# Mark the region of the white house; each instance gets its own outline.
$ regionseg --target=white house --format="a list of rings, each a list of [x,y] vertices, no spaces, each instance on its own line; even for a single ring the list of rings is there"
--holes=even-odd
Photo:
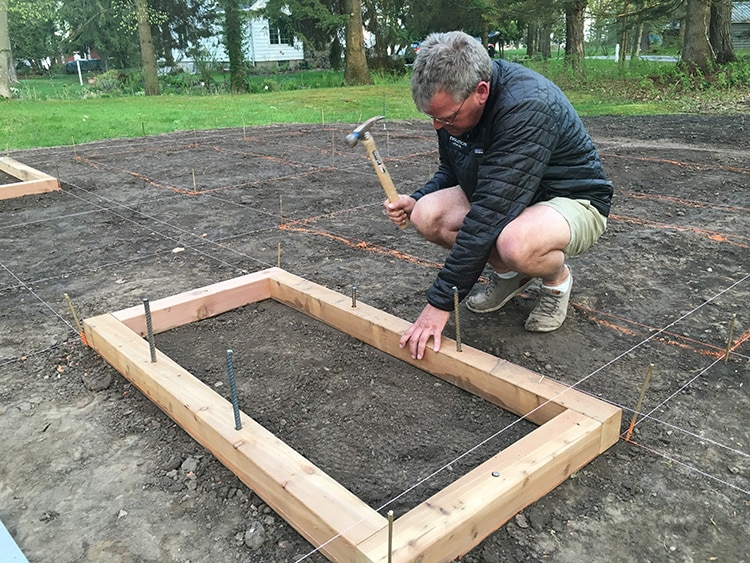
[[[302,43],[297,38],[286,36],[279,28],[274,26],[265,18],[259,15],[249,18],[245,27],[243,45],[245,60],[252,66],[277,66],[282,63],[294,67],[304,59],[304,51]],[[219,25],[211,37],[201,40],[198,46],[201,60],[207,62],[228,65],[229,59],[222,39],[223,31]],[[188,72],[193,73],[197,72],[198,61],[184,52],[176,49],[173,54],[177,65]],[[268,0],[256,0],[249,9],[250,14],[257,13],[266,6]]]
[[[734,49],[745,49],[750,48],[750,2],[733,2],[733,6],[731,24],[731,30]]]

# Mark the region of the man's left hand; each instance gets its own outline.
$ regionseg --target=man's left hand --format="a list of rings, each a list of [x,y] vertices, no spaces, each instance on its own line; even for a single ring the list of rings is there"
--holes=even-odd
[[[433,351],[438,352],[440,348],[442,331],[450,317],[450,312],[439,309],[428,304],[424,309],[416,321],[402,336],[399,343],[401,348],[404,348],[408,343],[412,359],[423,359],[424,351],[431,336],[434,340]]]

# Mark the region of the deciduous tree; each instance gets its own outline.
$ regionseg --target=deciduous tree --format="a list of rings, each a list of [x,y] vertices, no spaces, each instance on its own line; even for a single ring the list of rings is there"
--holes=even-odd
[[[301,39],[306,47],[319,48],[326,45],[330,50],[332,64],[335,68],[339,55],[340,37],[344,37],[346,44],[344,48],[345,60],[345,78],[349,84],[371,84],[366,58],[362,25],[362,0],[286,0],[269,0],[263,14],[287,32]]]
[[[714,60],[708,38],[711,9],[711,0],[687,0],[687,9],[685,21],[685,34],[681,62],[688,72],[695,74],[707,74],[711,72]]]
[[[709,35],[709,40],[717,63],[722,65],[736,60],[736,55],[734,49],[731,32],[732,0],[713,0],[711,4]]]
[[[588,0],[570,0],[565,3],[566,34],[565,41],[565,61],[572,69],[575,75],[582,75],[584,70],[584,28],[585,16]]]
[[[156,60],[151,30],[151,25],[147,0],[135,0],[135,10],[138,28],[138,33],[141,55],[141,64],[144,75],[145,89],[146,96],[154,96],[159,95],[159,86]]]
[[[223,5],[225,13],[225,22],[224,26],[225,36],[225,44],[229,60],[230,79],[231,89],[233,93],[241,93],[247,91],[247,87],[244,56],[242,46],[243,35],[242,28],[242,12],[240,6],[239,0],[223,0]]]
[[[44,70],[40,61],[48,58],[53,61],[59,53],[60,36],[57,14],[59,6],[57,0],[12,0],[9,7],[8,25],[12,52],[15,60],[23,60],[29,63],[32,69],[38,72]]]
[[[11,78],[11,73],[13,68],[9,34],[8,31],[8,16],[9,0],[0,0],[0,97],[6,98],[10,98],[12,94],[10,88]]]
[[[347,84],[354,85],[363,85],[372,83],[372,79],[370,75],[365,52],[362,19],[362,9],[361,0],[344,0],[344,8],[347,15],[346,35],[345,66],[345,80]]]

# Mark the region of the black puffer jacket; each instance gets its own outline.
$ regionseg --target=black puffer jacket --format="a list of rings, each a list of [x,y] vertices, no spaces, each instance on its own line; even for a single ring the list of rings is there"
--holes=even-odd
[[[443,129],[438,130],[440,165],[432,180],[411,196],[416,199],[443,188],[460,185],[471,202],[471,208],[441,271],[427,294],[428,302],[440,310],[453,309],[453,286],[457,287],[461,300],[467,295],[481,274],[491,250],[503,228],[529,205],[559,196],[589,200],[604,216],[608,215],[613,188],[606,178],[597,152],[577,113],[559,88],[542,76],[520,65],[497,60],[494,65],[490,94],[480,121],[474,129],[461,137],[453,137]]]

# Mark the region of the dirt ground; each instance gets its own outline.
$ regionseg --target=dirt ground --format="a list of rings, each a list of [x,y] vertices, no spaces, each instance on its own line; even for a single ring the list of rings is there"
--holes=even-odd
[[[445,252],[386,222],[380,206],[384,196],[364,151],[343,142],[351,123],[193,132],[65,147],[8,152],[10,157],[62,179],[62,191],[0,201],[0,518],[30,562],[251,562],[324,561],[321,555],[212,456],[80,340],[64,295],[69,294],[81,319],[121,309],[276,265],[346,295],[356,286],[359,300],[408,320],[416,318]],[[467,562],[750,561],[750,117],[689,115],[662,117],[602,117],[585,119],[616,189],[609,229],[595,248],[570,262],[575,279],[569,316],[562,329],[547,335],[526,333],[521,325],[534,303],[519,297],[495,314],[476,316],[461,307],[461,341],[623,407],[623,432],[632,415],[650,363],[654,372],[631,443],[622,440],[487,538],[460,560]],[[275,303],[263,302],[157,336],[157,346],[227,398],[225,351],[233,348],[243,410],[373,506],[389,505],[399,515],[533,427],[499,409]],[[437,162],[436,140],[428,122],[389,122],[374,134],[399,191],[409,193],[429,178]],[[508,431],[454,464],[463,453],[508,426]],[[401,498],[402,492],[443,466],[447,469]],[[723,361],[733,317],[731,355]]]

